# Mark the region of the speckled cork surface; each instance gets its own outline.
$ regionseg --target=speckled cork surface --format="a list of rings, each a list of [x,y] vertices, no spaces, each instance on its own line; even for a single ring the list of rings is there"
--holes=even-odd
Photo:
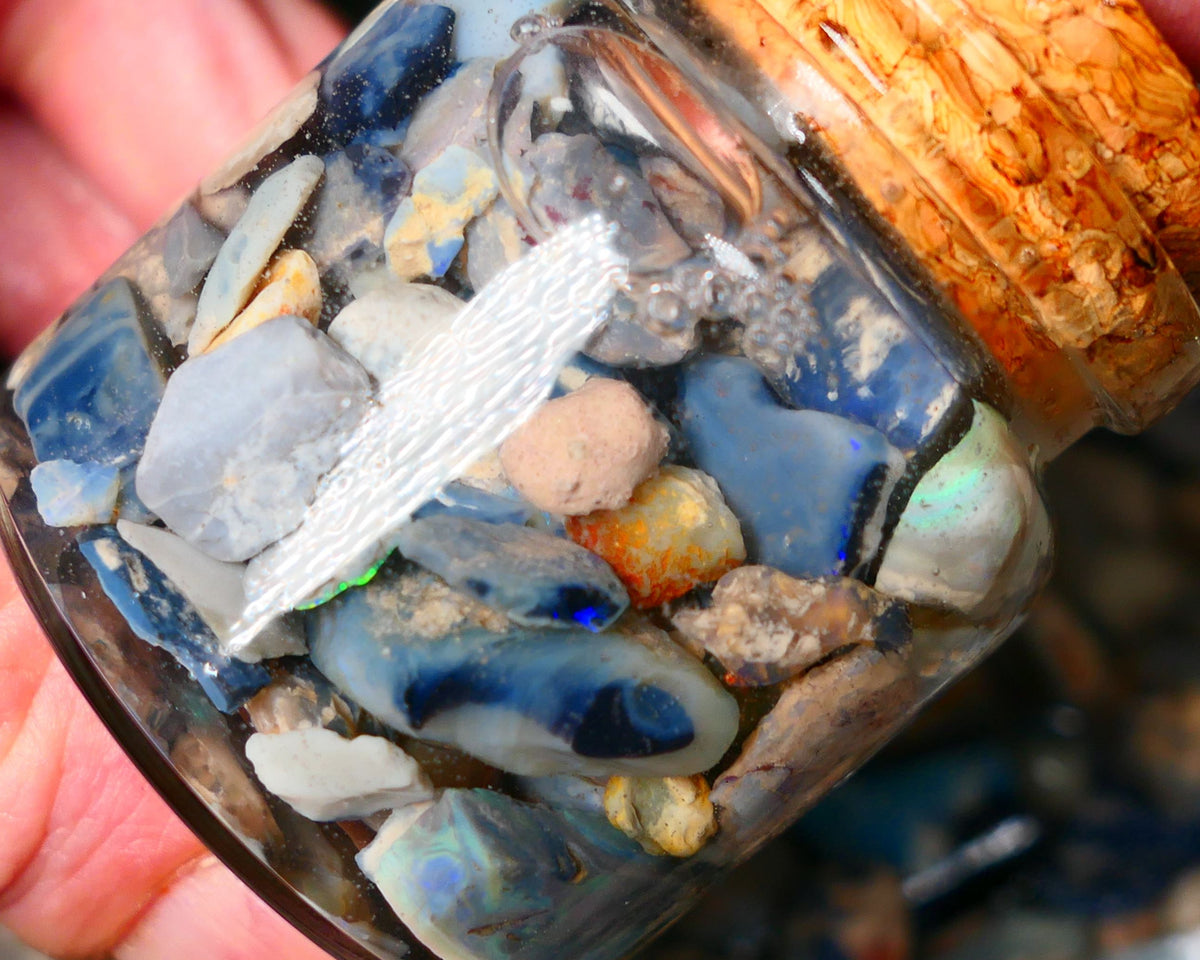
[[[1180,273],[1194,274],[1195,162],[1196,93],[1185,70],[1134,3],[1029,5],[1017,0],[983,0],[977,10],[957,0],[918,4],[860,0],[697,0],[787,99],[801,124],[818,133],[882,217],[897,230],[1003,363],[1025,405],[1059,422],[1086,416],[1095,390],[1108,417],[1130,429],[1154,418],[1189,377],[1196,355],[1200,317]]]

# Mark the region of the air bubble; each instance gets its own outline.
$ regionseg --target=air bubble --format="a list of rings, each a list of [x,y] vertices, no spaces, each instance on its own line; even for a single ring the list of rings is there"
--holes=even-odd
[[[546,17],[538,14],[528,14],[515,21],[510,31],[511,38],[518,43],[526,43],[535,39],[545,33],[551,26]]]

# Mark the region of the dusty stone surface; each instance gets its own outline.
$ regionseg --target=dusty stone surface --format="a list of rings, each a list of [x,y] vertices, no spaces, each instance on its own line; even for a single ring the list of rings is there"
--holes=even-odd
[[[667,449],[668,435],[633,387],[618,381],[595,378],[573,393],[546,404],[502,446],[499,457],[513,486],[536,507],[558,515],[582,515],[601,509],[617,509],[628,503],[635,488],[653,474]]]

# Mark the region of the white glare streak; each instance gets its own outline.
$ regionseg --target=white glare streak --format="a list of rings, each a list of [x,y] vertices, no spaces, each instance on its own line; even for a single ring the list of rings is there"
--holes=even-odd
[[[504,439],[547,398],[561,369],[606,319],[609,301],[627,276],[627,262],[613,247],[614,228],[597,213],[561,231],[499,274],[455,318],[448,329],[430,341],[381,387],[378,402],[345,442],[342,459],[324,479],[302,525],[251,563],[246,585],[247,604],[228,647],[232,653],[244,648],[276,617],[305,602],[330,581],[360,572],[346,567],[374,555],[381,541],[411,517],[412,512]]]

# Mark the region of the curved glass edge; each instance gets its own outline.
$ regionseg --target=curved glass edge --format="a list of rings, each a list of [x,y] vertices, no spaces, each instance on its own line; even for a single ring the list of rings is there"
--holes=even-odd
[[[378,960],[382,957],[404,956],[417,960],[438,960],[414,937],[394,945],[388,953],[371,951],[351,933],[339,927],[303,897],[288,882],[249,849],[180,776],[169,759],[159,751],[85,649],[83,641],[53,597],[18,528],[10,501],[18,479],[10,448],[0,455],[0,541],[23,597],[34,612],[43,631],[80,692],[134,766],[205,847],[251,890],[292,926],[326,952],[345,960]],[[0,433],[6,446],[21,445],[10,425],[12,414],[8,402],[0,413]]]

